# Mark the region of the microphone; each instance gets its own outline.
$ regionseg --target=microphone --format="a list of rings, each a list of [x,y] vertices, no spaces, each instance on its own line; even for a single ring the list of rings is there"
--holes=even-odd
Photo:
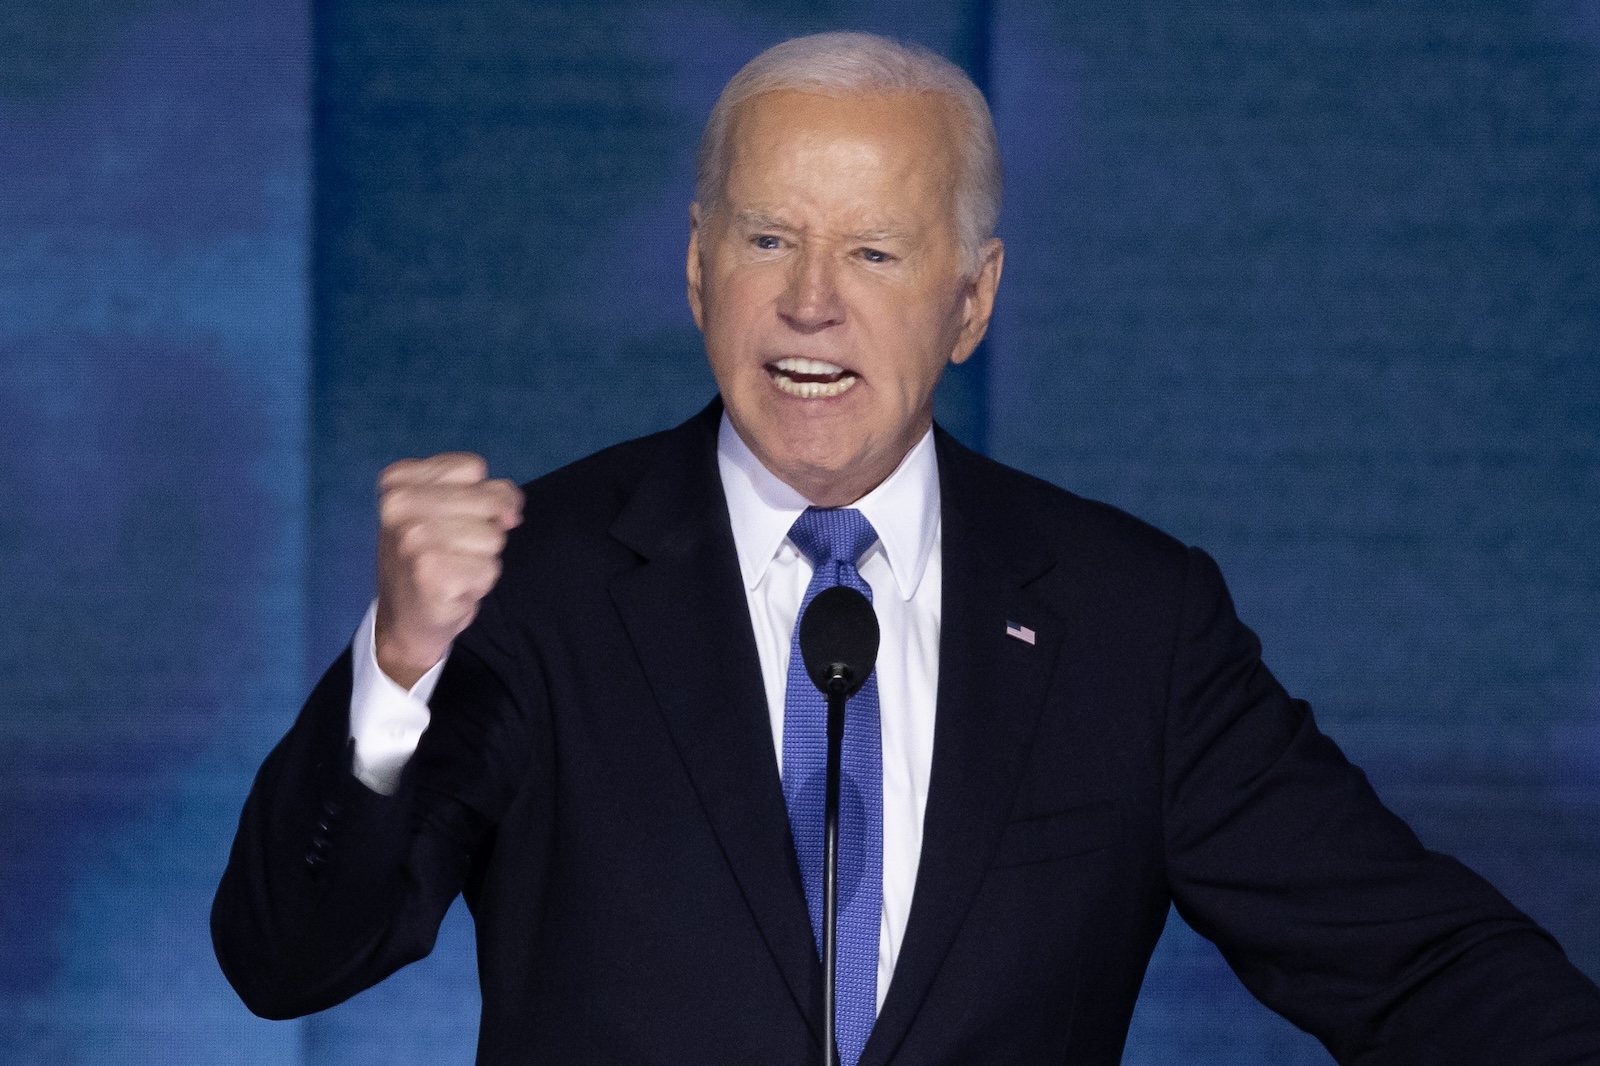
[[[819,591],[801,618],[798,631],[798,645],[807,674],[828,700],[824,822],[823,923],[824,1016],[822,1048],[824,1066],[838,1066],[836,1039],[836,974],[838,907],[838,851],[841,761],[846,701],[865,684],[874,667],[880,639],[878,623],[870,601],[857,590],[839,584]]]
[[[838,685],[846,698],[853,695],[864,685],[874,666],[880,638],[876,617],[870,602],[863,594],[847,586],[839,585],[821,590],[813,599],[800,621],[799,646],[806,670],[813,682],[826,695],[832,695]]]

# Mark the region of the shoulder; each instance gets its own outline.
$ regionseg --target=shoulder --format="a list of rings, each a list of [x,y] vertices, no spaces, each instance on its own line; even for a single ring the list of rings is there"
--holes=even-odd
[[[942,490],[947,525],[952,521],[973,528],[973,535],[985,537],[1028,569],[1050,567],[1067,571],[1079,584],[1114,584],[1130,591],[1135,587],[1181,587],[1197,552],[1157,527],[1114,506],[1091,499],[971,451],[941,432],[938,439]]]
[[[493,591],[481,604],[478,618],[462,637],[488,657],[518,661],[533,640],[547,640],[558,631],[593,634],[607,617],[608,587],[616,577],[638,566],[641,556],[625,534],[630,524],[667,524],[675,507],[707,512],[707,505],[721,496],[715,461],[715,413],[709,409],[678,427],[614,445],[524,484],[523,522],[510,532],[501,555],[502,571]]]
[[[625,506],[659,453],[664,440],[677,430],[669,430],[611,446],[524,484],[525,518],[522,537],[545,535],[588,528],[606,529]]]
[[[621,514],[633,503],[647,483],[666,481],[681,488],[691,486],[721,493],[715,458],[715,438],[720,406],[715,403],[675,428],[615,444],[524,484],[524,525],[514,532],[512,548],[519,542],[590,536],[607,536]]]

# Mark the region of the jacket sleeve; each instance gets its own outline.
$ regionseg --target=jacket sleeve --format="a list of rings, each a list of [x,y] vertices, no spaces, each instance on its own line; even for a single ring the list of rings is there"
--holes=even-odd
[[[1261,662],[1259,641],[1236,617],[1220,573],[1210,558],[1192,548],[1170,678],[1163,798],[1168,875],[1176,906],[1191,926],[1217,944],[1246,987],[1262,1002],[1319,1038],[1340,1062],[1371,1066],[1600,1064],[1600,991],[1563,956],[1553,939],[1463,864],[1425,849],[1406,825],[1382,805],[1363,775],[1315,725],[1308,705],[1290,698]]]
[[[469,630],[457,643],[431,700],[432,719],[393,796],[372,792],[350,772],[349,716],[352,662],[348,650],[333,664],[315,688],[292,728],[264,762],[251,789],[211,912],[212,944],[225,975],[248,1007],[263,1018],[291,1018],[332,1007],[431,951],[442,918],[492,844],[494,825],[525,778],[531,752],[527,687],[514,697],[509,668],[495,653],[494,645]]]

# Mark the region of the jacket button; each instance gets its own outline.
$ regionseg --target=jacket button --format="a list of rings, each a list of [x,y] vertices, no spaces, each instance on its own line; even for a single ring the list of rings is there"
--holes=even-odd
[[[306,853],[304,857],[304,862],[308,868],[315,869],[323,866],[326,862],[326,856],[319,850],[314,848]]]

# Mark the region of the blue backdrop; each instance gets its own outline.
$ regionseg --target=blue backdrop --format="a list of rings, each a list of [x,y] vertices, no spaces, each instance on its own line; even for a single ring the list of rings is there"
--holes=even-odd
[[[470,1063],[478,1002],[467,920],[453,911],[434,956],[339,1009],[298,1023],[261,1023],[239,1006],[211,961],[205,914],[251,774],[371,596],[372,479],[388,459],[455,446],[484,452],[498,473],[526,479],[612,441],[686,418],[713,390],[683,297],[682,259],[694,140],[719,87],[745,58],[781,37],[827,27],[869,28],[921,41],[960,61],[990,93],[1005,153],[1007,273],[986,354],[940,394],[940,419],[997,458],[1136,512],[1218,556],[1273,665],[1430,845],[1460,854],[1555,932],[1581,967],[1600,976],[1600,7],[1596,0],[1278,4],[1249,0],[1066,6],[1031,0],[595,3],[226,0],[61,0],[0,10],[0,1063]],[[1156,956],[1130,1039],[1128,1063],[1325,1063],[1325,1051],[1247,999],[1214,950],[1174,920]]]

